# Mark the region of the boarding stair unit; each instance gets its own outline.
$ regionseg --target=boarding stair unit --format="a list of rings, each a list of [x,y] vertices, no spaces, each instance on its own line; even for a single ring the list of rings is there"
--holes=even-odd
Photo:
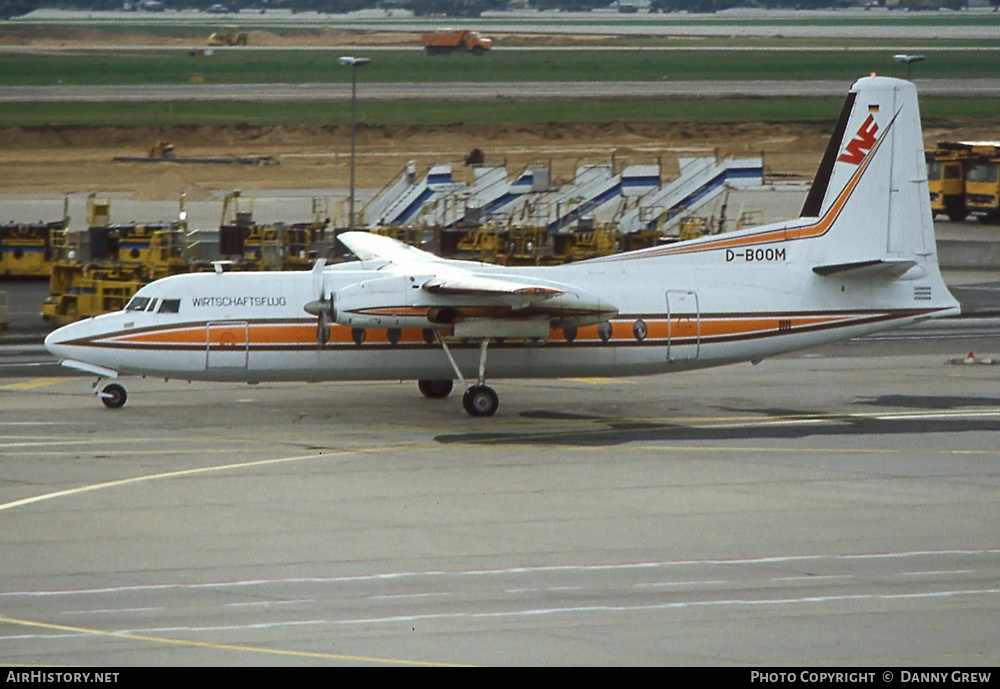
[[[424,205],[420,213],[419,224],[449,229],[476,225],[493,220],[524,195],[548,192],[551,188],[548,164],[534,164],[526,167],[512,179],[508,178],[506,166],[484,166],[473,168],[474,181],[467,187],[439,195]]]
[[[620,233],[626,234],[659,229],[664,236],[674,235],[681,220],[707,204],[726,189],[745,189],[763,186],[763,158],[726,159],[718,162],[714,157],[679,158],[680,174],[675,180],[640,197],[635,206],[623,214],[619,221]]]
[[[422,206],[438,194],[457,191],[466,187],[466,183],[453,181],[451,165],[437,165],[431,168],[423,179],[417,180],[411,163],[396,182],[377,194],[363,211],[364,225],[372,229],[383,226],[402,225],[408,224],[416,217]]]
[[[558,190],[539,196],[533,195],[522,204],[518,215],[521,221],[532,225],[545,226],[550,233],[565,229],[580,221],[583,217],[591,218],[599,212],[610,217],[614,215],[614,209],[603,211],[612,207],[614,202],[626,197],[641,195],[659,187],[660,181],[660,167],[655,165],[640,165],[627,167],[619,174],[614,174],[614,166],[609,164],[583,165],[577,169],[572,183],[561,186]]]

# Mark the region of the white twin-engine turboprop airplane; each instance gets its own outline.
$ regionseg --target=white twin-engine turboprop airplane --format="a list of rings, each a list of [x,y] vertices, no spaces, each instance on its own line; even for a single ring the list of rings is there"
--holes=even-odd
[[[127,394],[120,384],[103,382],[126,373],[171,378],[243,382],[397,379],[416,379],[425,397],[447,397],[455,380],[473,379],[462,401],[470,416],[491,416],[499,402],[485,378],[644,375],[749,361],[961,311],[938,272],[916,91],[910,82],[875,76],[858,80],[852,87],[800,219],[554,267],[505,267],[443,259],[383,237],[351,231],[339,238],[361,260],[327,267],[321,260],[310,273],[269,272],[257,273],[221,272],[172,276],[142,287],[124,310],[61,327],[46,338],[46,347],[69,367],[100,376],[94,387],[107,407],[122,407]]]

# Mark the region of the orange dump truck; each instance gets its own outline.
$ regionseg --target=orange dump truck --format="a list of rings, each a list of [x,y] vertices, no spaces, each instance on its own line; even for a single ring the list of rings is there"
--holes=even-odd
[[[446,29],[430,33],[421,34],[422,44],[429,55],[448,54],[456,50],[470,52],[476,55],[481,55],[492,47],[492,39],[481,36],[478,32],[469,30],[454,30]]]

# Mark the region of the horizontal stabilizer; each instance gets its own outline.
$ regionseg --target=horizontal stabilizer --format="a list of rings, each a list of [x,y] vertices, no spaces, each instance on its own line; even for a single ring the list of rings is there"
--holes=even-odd
[[[916,261],[904,259],[874,259],[870,260],[817,266],[812,269],[814,273],[824,277],[835,276],[868,277],[876,277],[899,278],[909,270],[916,265]]]

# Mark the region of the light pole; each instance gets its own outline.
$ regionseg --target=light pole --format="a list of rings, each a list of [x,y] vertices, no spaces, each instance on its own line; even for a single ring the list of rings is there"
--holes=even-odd
[[[898,63],[906,64],[907,68],[907,81],[911,80],[911,72],[912,64],[916,62],[920,62],[925,60],[925,56],[921,55],[914,55],[898,54],[893,56],[893,60]]]
[[[351,67],[352,73],[351,108],[351,148],[350,171],[349,218],[348,230],[353,230],[355,219],[355,160],[356,138],[356,98],[357,68],[369,64],[371,59],[358,57],[344,56],[337,61],[342,65]]]

